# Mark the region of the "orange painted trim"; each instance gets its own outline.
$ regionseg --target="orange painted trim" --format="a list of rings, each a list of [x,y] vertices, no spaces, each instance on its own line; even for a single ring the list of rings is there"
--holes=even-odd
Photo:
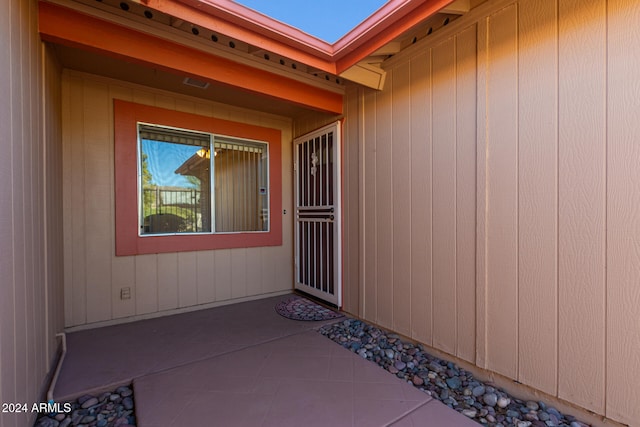
[[[228,36],[279,54],[293,60],[301,62],[325,72],[335,73],[335,65],[332,60],[332,45],[287,24],[281,22],[229,0],[180,0],[173,2],[168,2],[164,0],[144,0],[145,5],[199,26],[211,29]]]
[[[237,248],[272,246],[282,246],[282,175],[281,134],[280,130],[251,125],[175,111],[118,100],[114,100],[115,222],[115,238],[116,256]],[[143,122],[190,129],[205,132],[268,142],[269,146],[269,192],[270,232],[215,234],[155,236],[139,237],[137,158],[137,122]]]
[[[43,40],[74,47],[85,49],[172,72],[205,80],[216,81],[242,89],[318,110],[333,113],[342,114],[343,95],[316,87],[272,73],[209,54],[196,49],[127,28],[76,12],[70,9],[43,2],[39,2],[39,29]]]

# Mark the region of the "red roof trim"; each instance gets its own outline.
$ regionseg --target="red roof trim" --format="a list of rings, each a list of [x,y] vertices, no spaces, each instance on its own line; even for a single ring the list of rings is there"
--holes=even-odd
[[[142,0],[146,6],[191,23],[243,41],[266,50],[330,73],[335,73],[335,64],[332,60],[330,51],[320,48],[314,44],[314,40],[329,45],[302,32],[263,15],[257,14],[250,9],[243,7],[241,8],[249,13],[245,15],[235,10],[240,6],[232,2],[221,1],[220,4],[195,0]],[[308,38],[306,42],[297,41],[296,37],[302,38],[305,34]],[[274,28],[280,23],[279,31],[272,29],[267,23],[273,24]],[[228,7],[221,7],[223,3],[232,5]],[[258,19],[257,15],[263,18]]]
[[[192,11],[199,14],[199,24],[210,29],[219,28],[221,19],[236,28],[237,37],[246,42],[266,49],[325,71],[338,74],[353,65],[402,33],[450,4],[454,0],[391,0],[332,45],[293,27],[230,0],[141,0],[147,5],[161,11],[186,20],[185,11],[178,10],[177,3],[188,6]],[[247,31],[240,35],[241,30]]]
[[[295,27],[274,19],[268,16],[230,0],[177,0],[194,8],[208,12],[213,15],[222,17],[237,25],[244,26],[264,35],[285,41],[289,41],[293,39],[301,45],[329,58],[333,51],[332,45]]]
[[[333,58],[336,65],[336,73],[341,73],[425,19],[433,15],[453,1],[449,0],[415,1],[411,0],[399,1],[392,0],[386,5],[398,4],[393,13],[393,19],[387,19],[382,16],[378,16],[378,11],[341,39],[334,45],[335,49]]]

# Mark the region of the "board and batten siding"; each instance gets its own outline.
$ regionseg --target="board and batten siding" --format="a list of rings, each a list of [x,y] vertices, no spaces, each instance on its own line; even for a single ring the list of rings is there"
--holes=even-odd
[[[61,70],[53,55],[38,38],[37,1],[9,0],[0,3],[0,98],[0,244],[0,403],[24,403],[29,405],[28,412],[2,411],[0,417],[0,427],[20,427],[34,424],[37,413],[29,412],[33,403],[43,401],[49,385],[49,375],[57,359],[59,347],[56,334],[63,331],[63,283],[61,231],[62,227],[61,176],[62,171],[60,109],[60,80]]]
[[[616,421],[640,426],[640,394],[633,378],[640,378],[640,76],[640,3],[632,0],[491,0],[383,63],[388,79],[382,92],[359,87],[347,90],[345,115],[345,146],[358,146],[358,156],[350,155],[346,167],[360,171],[359,188],[345,191],[345,198],[358,197],[360,244],[356,250],[345,249],[345,265],[359,265],[357,315],[486,369]]]
[[[358,114],[348,107],[345,122],[345,147],[360,146],[360,156],[350,154],[345,170],[360,170],[361,178],[361,240],[358,246],[362,261],[359,315],[380,325],[394,330],[469,361],[475,361],[475,300],[476,120],[475,100],[476,94],[475,25],[441,44],[398,60],[387,68],[387,85],[384,91],[378,92],[363,89],[347,91],[347,105],[360,105]],[[345,265],[356,263],[352,251],[345,248]],[[345,200],[359,200],[354,191],[346,189]],[[358,136],[361,142],[349,140]]]
[[[293,249],[291,214],[283,215],[283,246],[274,247],[247,248],[116,257],[114,247],[113,98],[184,112],[278,129],[282,131],[282,176],[283,208],[291,213],[291,139],[291,119],[228,106],[91,75],[65,70],[63,77],[63,114],[64,202],[65,326],[72,327],[127,318],[136,318],[200,306],[258,297],[291,290]],[[120,288],[131,288],[131,299],[120,299]]]

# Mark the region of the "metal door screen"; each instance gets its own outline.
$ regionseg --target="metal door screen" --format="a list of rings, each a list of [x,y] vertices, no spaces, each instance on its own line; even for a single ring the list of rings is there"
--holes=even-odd
[[[341,286],[340,198],[340,166],[339,162],[340,144],[339,123],[335,123],[295,140],[295,166],[296,176],[295,183],[296,211],[295,236],[296,250],[296,288],[338,306],[341,305]]]

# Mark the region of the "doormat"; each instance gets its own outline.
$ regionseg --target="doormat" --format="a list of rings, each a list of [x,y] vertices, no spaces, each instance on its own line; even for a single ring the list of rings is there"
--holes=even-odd
[[[298,296],[293,296],[277,303],[275,307],[276,312],[282,316],[292,320],[309,321],[316,321],[329,320],[337,318],[344,317],[344,315],[331,309],[322,306],[305,298]]]

